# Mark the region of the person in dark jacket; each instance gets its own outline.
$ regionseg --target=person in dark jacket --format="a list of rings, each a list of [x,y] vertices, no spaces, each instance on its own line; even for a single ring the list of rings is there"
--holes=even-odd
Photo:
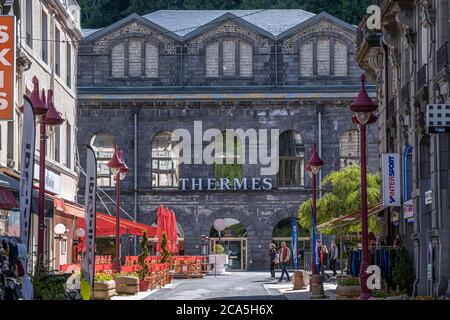
[[[274,243],[270,243],[269,247],[269,251],[270,267],[271,278],[275,278],[275,264],[279,262],[277,260],[278,258],[278,254],[276,249],[276,245]]]

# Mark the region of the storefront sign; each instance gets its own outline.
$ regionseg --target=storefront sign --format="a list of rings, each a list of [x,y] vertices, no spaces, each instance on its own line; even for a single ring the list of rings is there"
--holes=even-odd
[[[390,153],[386,153],[382,155],[382,165],[383,199],[383,206],[400,206],[401,202],[400,197],[401,188],[400,187],[400,158],[398,154]]]
[[[432,204],[432,191],[430,190],[428,191],[426,191],[425,194],[425,205],[429,205]]]
[[[14,105],[15,79],[16,69],[15,65],[16,57],[16,35],[15,31],[16,21],[15,16],[0,16],[0,120],[14,120]]]
[[[394,223],[398,222],[399,218],[399,213],[396,211],[392,211],[391,216],[391,222]]]
[[[404,201],[403,207],[404,219],[408,219],[413,217],[414,215],[413,205],[413,201],[412,199],[405,202]]]
[[[52,171],[47,168],[46,167],[45,174],[45,190],[58,194],[60,194],[61,193],[60,182],[61,179],[59,174]],[[39,165],[35,163],[34,168],[34,179],[39,180]]]
[[[433,134],[446,133],[450,132],[450,104],[431,104],[427,106],[426,121],[427,125],[427,129],[428,133]]]
[[[217,179],[213,178],[183,178],[178,181],[182,191],[210,191],[214,190],[227,191],[250,190],[270,190],[273,188],[272,179],[270,178],[244,178],[240,179],[236,178],[232,179],[224,178]]]

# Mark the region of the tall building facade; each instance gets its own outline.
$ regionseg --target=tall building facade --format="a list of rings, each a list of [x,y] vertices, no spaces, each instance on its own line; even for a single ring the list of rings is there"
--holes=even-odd
[[[355,62],[356,28],[325,13],[316,15],[302,10],[186,11],[157,11],[143,17],[134,14],[100,30],[85,30],[78,53],[78,142],[81,168],[85,166],[86,145],[91,144],[98,155],[98,185],[104,192],[99,192],[98,209],[114,212],[114,178],[107,166],[116,145],[124,150],[124,159],[131,170],[121,184],[121,205],[128,214],[140,222],[151,224],[156,221],[156,210],[161,203],[175,212],[185,254],[201,254],[201,235],[217,237],[212,225],[216,219],[223,218],[234,224],[240,223],[242,228],[222,239],[232,254],[235,269],[256,270],[268,267],[267,248],[277,224],[297,213],[301,203],[311,196],[311,179],[303,171],[313,145],[317,143],[319,152],[325,163],[321,175],[359,162],[359,130],[352,122],[349,106],[359,91],[361,70]],[[265,140],[264,147],[269,146],[268,156],[276,151],[278,171],[265,174],[260,170],[269,164],[241,162],[243,155],[236,152],[243,143],[248,157],[249,137],[233,136],[226,129],[256,130],[261,143],[262,129],[279,130],[279,138]],[[201,151],[222,132],[232,140],[235,146],[214,155],[215,159],[228,156],[233,160],[228,164],[203,164],[195,150],[199,142]],[[371,128],[368,137],[369,170],[377,172],[378,128]],[[191,159],[193,164],[181,163],[179,145],[172,135],[176,131],[190,134],[192,140],[182,140],[193,149],[189,156],[183,151],[183,156]],[[127,237],[122,237],[122,253],[127,254],[134,251]],[[84,178],[80,176],[80,197],[84,191]]]
[[[361,23],[358,30],[358,50],[356,55],[359,65],[369,73],[377,84],[377,93],[379,104],[379,121],[380,153],[398,153],[402,159],[402,169],[403,207],[391,208],[389,225],[391,232],[400,234],[407,247],[415,271],[414,294],[442,296],[449,284],[450,268],[450,187],[450,137],[448,133],[436,134],[428,133],[426,122],[426,108],[428,104],[449,102],[449,51],[448,46],[450,25],[449,21],[450,5],[449,1],[432,0],[406,1],[385,0],[374,2],[381,8],[381,30],[370,29],[365,18]]]
[[[75,203],[77,199],[78,174],[75,165],[77,147],[76,140],[76,73],[77,51],[78,43],[81,38],[80,17],[80,8],[75,0],[14,0],[2,2],[2,14],[16,16],[16,71],[14,121],[0,121],[0,166],[3,173],[16,180],[20,171],[22,128],[22,114],[19,108],[24,104],[23,96],[31,93],[33,89],[33,76],[38,78],[40,89],[53,90],[55,106],[64,120],[63,124],[55,128],[47,128],[47,139],[45,159],[46,172],[45,185],[46,192],[61,200]],[[59,223],[65,223],[68,230],[73,232],[70,220],[65,216],[63,207],[55,208],[53,200],[48,198],[46,205],[46,251],[48,261],[59,263],[71,262],[70,254],[71,240],[67,241],[68,252],[61,254],[57,242],[53,248],[53,227]],[[39,119],[36,119],[36,154],[34,170],[35,183],[39,181],[39,158],[42,156],[39,151]],[[33,201],[32,212],[33,238],[31,244],[37,244],[37,194]],[[9,180],[10,187],[16,190],[14,180]]]

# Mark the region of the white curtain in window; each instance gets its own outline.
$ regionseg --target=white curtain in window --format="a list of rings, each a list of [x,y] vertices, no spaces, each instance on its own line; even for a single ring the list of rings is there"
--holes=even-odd
[[[302,43],[300,46],[300,76],[313,76],[313,43],[314,42],[310,41],[306,43]]]
[[[236,66],[235,62],[236,58],[236,43],[234,39],[224,39],[223,42],[223,75],[226,76],[234,76],[235,74]]]
[[[240,41],[240,46],[240,76],[244,77],[248,77],[252,76],[253,68],[253,50],[251,45],[245,42]]]
[[[346,76],[348,71],[347,52],[347,46],[343,43],[335,40],[334,45],[334,75],[337,76]]]
[[[331,74],[330,73],[330,42],[328,38],[319,38],[317,42],[317,74],[322,76]]]
[[[217,42],[213,42],[206,47],[206,76],[209,77],[218,77],[219,75],[219,43]]]
[[[130,40],[128,46],[128,54],[129,60],[128,58],[129,64],[128,62],[129,72],[129,76],[134,77],[138,77],[142,75],[142,44],[140,40]]]
[[[125,75],[125,43],[121,43],[116,45],[112,48],[111,54],[111,58],[112,68],[111,67],[113,77],[124,77]]]
[[[159,51],[157,46],[147,42],[145,50],[145,73],[146,77],[158,77]]]

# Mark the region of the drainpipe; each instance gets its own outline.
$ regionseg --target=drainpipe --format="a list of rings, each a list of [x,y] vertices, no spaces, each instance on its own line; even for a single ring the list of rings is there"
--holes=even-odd
[[[138,147],[138,127],[137,129],[138,123],[139,108],[140,107],[134,106],[132,112],[133,112],[134,122],[134,189],[134,200],[133,217],[135,221],[137,221],[138,199],[138,180],[137,176],[138,170],[138,151],[137,153]],[[134,238],[134,255],[138,255],[138,239],[136,235]]]
[[[322,160],[322,112],[323,111],[319,110],[318,115],[318,150],[319,156]],[[319,173],[319,199],[323,198],[322,197],[322,190],[321,186],[322,180],[322,170],[320,170]]]

